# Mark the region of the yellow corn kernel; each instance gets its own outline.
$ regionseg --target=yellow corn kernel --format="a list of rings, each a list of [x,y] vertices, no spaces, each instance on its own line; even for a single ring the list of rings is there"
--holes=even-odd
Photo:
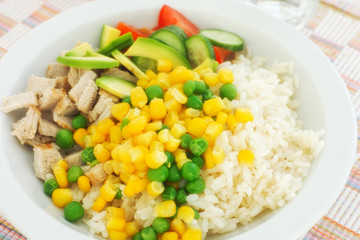
[[[146,119],[147,124],[151,119],[151,117],[150,113],[146,110],[144,110],[142,109],[140,113],[140,116],[144,116]],[[146,105],[142,108],[147,107],[148,107],[148,105]]]
[[[192,118],[197,117],[199,117],[201,112],[200,110],[195,109],[191,108],[187,108],[185,111],[185,116],[188,117]]]
[[[134,165],[136,169],[137,170],[143,172],[147,171],[149,169],[145,163],[146,162],[138,162],[134,163]]]
[[[105,118],[103,119],[98,121],[97,127],[97,131],[98,131],[103,134],[109,134],[111,127],[115,126],[115,123],[109,118]]]
[[[229,113],[227,114],[231,113],[232,109],[231,101],[227,98],[225,98],[221,101],[223,101],[224,105],[223,111],[226,113]]]
[[[181,83],[185,83],[186,81],[194,79],[195,74],[194,73],[193,71],[189,70],[186,67],[182,66],[178,66],[180,67],[176,67],[169,75],[169,76],[171,80],[172,84]]]
[[[169,141],[165,143],[165,147],[166,151],[173,152],[175,152],[179,147],[181,140],[179,139],[177,139],[170,134],[169,137]]]
[[[208,116],[205,116],[201,117],[201,118],[206,121],[207,125],[208,124],[215,122],[215,121],[212,117]]]
[[[134,175],[130,175],[126,186],[124,190],[124,194],[129,197],[133,197],[135,194],[140,192],[146,188],[146,179],[140,179],[138,176]]]
[[[136,146],[131,148],[129,151],[129,153],[131,160],[132,163],[143,162],[144,162],[145,158],[145,157],[149,151],[149,150],[146,146],[142,145],[136,145]]]
[[[164,201],[156,205],[155,210],[155,215],[159,217],[163,217],[166,218],[174,216],[176,213],[176,205],[174,201],[172,200],[167,200],[169,201]]]
[[[145,88],[145,89],[151,86],[156,85],[157,80],[155,79],[157,78],[153,79],[150,80]]]
[[[203,75],[203,78],[205,82],[208,86],[214,86],[218,84],[220,80],[218,76],[218,74],[211,72],[212,73],[207,73]]]
[[[211,147],[208,147],[204,154],[204,159],[206,168],[209,169],[213,168],[214,167],[214,163],[212,150]]]
[[[118,121],[122,121],[123,119],[130,109],[130,105],[128,103],[124,102],[120,103],[118,103],[113,105],[111,108],[111,112],[112,116],[118,120]]]
[[[252,166],[250,165],[252,165],[254,161],[254,157],[255,158],[253,153],[251,153],[253,152],[247,149],[243,149],[245,150],[241,150],[238,154],[238,160],[240,165]]]
[[[169,59],[159,59],[157,62],[157,71],[161,72],[165,72],[167,73],[171,71],[173,66],[172,61]]]
[[[150,147],[151,143],[157,139],[157,135],[155,131],[146,131],[148,132],[137,134],[139,135],[135,135],[133,138],[134,145],[140,145],[148,147]]]
[[[91,136],[92,141],[96,143],[101,143],[105,141],[106,139],[106,135],[101,133],[100,132],[96,130]]]
[[[107,219],[109,219],[113,217],[117,218],[121,218],[125,219],[125,210],[123,208],[119,208],[111,206],[110,206],[106,208],[107,216],[106,214]]]
[[[105,201],[110,202],[113,200],[117,192],[116,186],[108,181],[101,186],[100,190],[100,194],[104,199]]]
[[[64,160],[60,160],[56,162],[55,166],[59,166],[63,168],[64,168],[65,171],[68,170],[68,165],[66,161]]]
[[[110,160],[106,162],[105,162],[103,166],[103,168],[105,172],[105,173],[110,174],[112,174],[114,170],[113,171],[112,163],[113,165],[112,161],[114,160]]]
[[[95,124],[90,124],[92,125],[88,126],[87,130],[90,134],[94,134],[96,130],[96,128],[97,128]]]
[[[145,179],[146,181],[147,174],[146,170],[144,171],[140,171],[136,168],[137,171],[134,173],[135,175],[142,179]],[[144,165],[146,166],[145,163]]]
[[[88,131],[87,130],[83,128],[80,128],[78,129],[74,132],[73,137],[74,141],[83,148],[85,148],[85,144],[84,139],[85,136],[89,135]]]
[[[178,114],[176,111],[169,111],[164,120],[164,124],[165,124],[171,129],[175,123],[177,123],[179,121]]]
[[[157,120],[161,119],[165,117],[167,112],[163,99],[154,98],[150,103],[150,112],[151,118]]]
[[[179,238],[177,233],[172,231],[168,231],[170,232],[166,232],[162,235],[162,239],[160,240],[178,240]]]
[[[158,151],[163,152],[164,152],[164,145],[160,142],[155,140],[155,141],[152,142],[150,146],[150,150],[149,148],[150,152]]]
[[[101,212],[105,207],[106,203],[105,199],[100,195],[95,201],[92,207],[92,210],[97,212]]]
[[[103,163],[109,160],[111,156],[110,157],[110,152],[101,144],[97,144],[94,148],[94,154],[95,156],[98,161]]]
[[[191,207],[187,206],[181,206],[178,210],[177,214],[177,218],[181,220],[187,224],[191,224],[195,216],[195,212],[194,211]]]
[[[108,230],[108,233],[110,240],[126,240],[128,236],[126,232],[124,231]]]
[[[134,188],[133,186],[135,193],[139,193],[146,189],[147,183],[148,185],[148,180],[145,174],[145,178],[141,178],[138,176],[137,176],[139,179],[135,181]]]
[[[237,108],[235,111],[235,117],[237,121],[244,124],[250,121],[253,121],[254,117],[250,110],[251,109],[245,108]]]
[[[181,161],[187,159],[186,150],[182,149],[178,149],[175,153],[174,151],[174,157],[176,162]]]
[[[202,239],[201,230],[199,229],[190,228],[186,230],[182,237],[182,240],[200,240]]]
[[[223,125],[225,124],[228,116],[225,112],[219,112],[216,117],[216,122],[218,122],[222,124]]]
[[[144,130],[145,132],[150,131],[156,131],[160,129],[161,129],[162,125],[162,122],[160,121],[153,121],[155,122],[151,122],[147,124]]]
[[[200,79],[204,79],[204,76],[209,73],[213,73],[215,72],[211,69],[213,68],[208,67],[204,67],[200,68],[198,67],[193,70],[196,71],[196,73],[202,78]]]
[[[128,130],[127,125],[123,127],[122,130],[122,136],[124,139],[128,139],[132,136]]]
[[[170,134],[173,136],[178,139],[183,135],[186,133],[186,128],[182,125],[178,123],[176,123],[171,127]]]
[[[131,158],[130,157],[129,152],[126,147],[128,145],[117,145],[111,152],[111,158],[116,161],[121,162],[131,162]]]
[[[84,176],[80,176],[77,181],[78,186],[82,192],[83,191],[84,193],[88,193],[90,191],[91,187],[89,178],[87,176],[83,175]]]
[[[107,228],[108,230],[121,231],[125,229],[126,222],[124,218],[111,217],[110,219],[109,217],[107,224]]]
[[[191,160],[187,158],[183,159],[178,161],[176,161],[176,164],[179,170],[180,169],[181,169],[184,164],[188,162],[191,162]]]
[[[148,184],[147,183],[146,189],[149,195],[155,197],[159,196],[165,189],[165,188],[162,182],[153,181]]]
[[[166,143],[169,139],[169,129],[166,129],[166,128],[162,130],[158,133],[158,138],[159,142],[164,143]]]
[[[232,71],[230,70],[232,69],[227,68],[223,68],[218,71],[218,73],[219,79],[221,83],[225,84],[226,83],[232,83],[234,80],[234,76]]]
[[[140,79],[136,82],[137,86],[138,86],[145,89],[148,84],[148,81],[145,79]]]
[[[182,108],[182,104],[178,102],[174,99],[169,99],[171,100],[168,100],[164,102],[166,110],[169,112],[172,111],[179,112]]]
[[[143,88],[139,87],[136,87],[132,89],[130,93],[131,104],[135,107],[142,108],[147,103],[148,99],[146,94]]]
[[[120,179],[123,183],[128,184],[129,180],[131,175],[125,172],[122,172],[118,174],[120,178]]]
[[[110,130],[109,134],[110,138],[110,142],[114,144],[120,144],[123,138],[122,139],[122,135],[121,130],[119,126],[113,126]]]
[[[220,111],[224,109],[224,104],[223,100],[219,97],[216,97],[205,101],[203,105],[203,110],[205,114],[212,117],[217,115]]]
[[[167,75],[165,74],[160,73],[157,78],[156,82],[156,86],[157,85],[161,87],[163,91],[167,91],[169,89],[170,85]],[[163,75],[166,75],[166,79],[165,77],[159,77]]]
[[[147,69],[149,70],[146,70],[145,74],[150,78],[148,79],[152,79],[156,78],[157,74],[156,76],[156,72],[155,74],[151,69]]]
[[[135,172],[136,171],[135,167],[133,163],[127,163],[123,162],[122,165],[123,170],[128,173],[131,174]]]
[[[183,235],[185,232],[186,231],[185,226],[182,220],[178,219],[179,218],[175,218],[171,221],[170,225],[170,229],[171,231],[175,231],[180,237],[183,236]]]
[[[85,145],[85,147],[94,147],[97,143],[93,140],[92,135],[87,135],[83,137],[83,141]]]
[[[146,117],[142,115],[141,117],[141,115],[136,118],[130,121],[128,125],[125,127],[127,127],[127,131],[132,135],[138,134],[139,133],[143,131],[147,124],[147,119]]]
[[[212,152],[213,160],[214,164],[219,164],[223,162],[225,157],[225,154],[223,148],[219,146],[214,146]]]
[[[231,114],[229,114],[227,118],[227,121],[226,122],[228,126],[231,130],[233,130],[237,127],[238,123],[236,119],[235,115]]]
[[[54,167],[54,174],[57,182],[60,188],[64,188],[68,186],[69,183],[67,178],[67,174],[66,170],[62,167],[58,165],[57,165],[55,166]]]
[[[218,136],[222,133],[223,129],[223,125],[221,123],[215,122],[213,122],[209,124],[206,129],[204,134],[207,136],[208,136],[214,139],[215,140],[217,136]]]
[[[72,193],[70,189],[66,188],[58,188],[54,190],[52,194],[52,199],[54,203],[54,205],[60,208],[62,208],[66,206],[66,205],[72,201]]]
[[[127,196],[130,197],[132,197],[136,194],[133,187],[134,186],[130,186],[126,185],[126,186],[123,193]]]
[[[187,128],[187,132],[191,134],[196,137],[201,137],[204,133],[207,127],[207,123],[204,119],[200,118],[193,118],[190,123],[188,127]]]
[[[115,184],[120,183],[120,178],[118,176],[112,175],[108,175],[106,178],[105,182],[110,182],[108,183]]]
[[[170,91],[170,93],[173,97],[178,103],[185,104],[187,102],[187,98],[185,94],[180,91],[176,88],[171,88],[167,91]]]
[[[139,232],[139,226],[137,222],[127,222],[125,226],[125,231],[129,237],[131,237],[135,235],[135,234]]]
[[[178,83],[171,86],[171,87],[176,89],[180,91],[182,94],[183,88],[184,83]]]
[[[167,157],[164,152],[156,150],[157,151],[153,151],[147,154],[145,158],[145,162],[148,167],[154,169],[159,168],[162,164],[166,162],[167,158]]]
[[[139,116],[140,116],[141,112],[141,109],[139,108],[131,108],[128,112],[128,114],[124,117],[126,118],[130,121],[131,121]]]

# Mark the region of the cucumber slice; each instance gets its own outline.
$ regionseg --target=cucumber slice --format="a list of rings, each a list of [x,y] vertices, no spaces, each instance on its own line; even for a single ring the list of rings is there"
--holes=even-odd
[[[121,50],[125,48],[130,46],[134,41],[131,33],[129,32],[124,34],[112,41],[107,45],[99,50],[98,53],[105,55],[110,56],[112,51],[116,49],[119,50]]]
[[[206,58],[215,59],[215,55],[214,51],[213,46],[209,40],[205,37],[201,35],[197,34],[199,35],[194,35],[188,38],[185,42],[186,48],[187,46],[188,57],[189,61],[193,68],[197,67],[198,66],[205,61]]]
[[[82,68],[97,69],[104,69],[108,68],[117,67],[119,66],[119,62],[112,58],[106,57],[72,57],[60,56],[56,58],[58,62],[63,64],[67,66]]]
[[[169,25],[163,28],[171,30],[175,32],[185,40],[189,37],[188,36],[184,31],[183,29],[176,25]]]
[[[65,55],[65,56],[70,57],[80,57],[85,56],[87,51],[94,51],[91,46],[91,45],[86,42],[83,43],[66,52]]]
[[[157,61],[153,59],[147,58],[145,57],[135,56],[130,60],[136,65],[144,72],[145,72],[149,69],[153,71],[155,73],[157,73]]]
[[[100,48],[102,48],[104,47],[114,40],[118,37],[120,36],[121,31],[111,26],[104,24],[102,28],[102,31],[100,41]]]
[[[226,31],[217,29],[202,29],[204,30],[200,30],[200,34],[204,36],[210,40],[212,44],[216,46],[221,47],[230,51],[241,51],[243,48],[244,44],[244,40],[239,36],[238,35],[231,32]]]
[[[112,56],[117,60],[126,68],[131,72],[139,79],[144,79],[149,80],[149,77],[138,68],[129,58],[124,55],[119,51],[117,50],[115,50],[111,52]]]
[[[171,30],[169,29],[164,28],[160,29],[151,34],[149,37],[150,38],[154,39],[168,46],[173,48],[179,52],[186,57],[187,57],[187,52],[186,48],[184,44],[184,41],[182,36],[177,34],[176,31]]]
[[[136,86],[134,83],[130,82],[118,77],[107,76],[103,76],[99,78],[95,81],[96,86],[97,86],[121,98],[123,98],[130,95],[131,90]]]
[[[140,56],[150,58],[156,60],[164,59],[168,59],[172,61],[174,68],[180,66],[184,66],[190,69],[191,65],[185,57],[177,51],[172,48],[153,39],[147,38],[138,37],[137,39],[126,52],[124,56]]]

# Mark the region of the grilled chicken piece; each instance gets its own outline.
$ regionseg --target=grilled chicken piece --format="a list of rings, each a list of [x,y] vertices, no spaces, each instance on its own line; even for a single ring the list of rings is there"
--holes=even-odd
[[[88,171],[84,174],[89,177],[91,184],[93,184],[93,185],[101,183],[106,179],[107,175],[104,170],[103,167],[103,163],[98,163]]]
[[[59,63],[52,63],[48,65],[47,74],[46,72],[46,77],[49,78],[64,77],[68,75],[70,69],[69,67]]]
[[[39,100],[39,107],[41,111],[46,111],[50,110],[55,107],[55,106],[60,100],[62,98],[65,96],[66,96],[66,91],[63,89],[59,89],[49,88],[43,92],[42,96]]]
[[[33,164],[35,173],[35,176],[43,180],[46,180],[46,175],[53,172],[51,168],[55,165],[57,161],[62,159],[62,155],[61,155],[57,146],[55,143],[45,143],[47,144],[43,144],[35,146],[34,147],[33,149],[34,153],[34,160]]]
[[[75,115],[79,113],[78,109],[77,108],[73,102],[70,99],[66,94],[56,105],[54,109],[55,112],[59,115]]]
[[[57,124],[47,120],[40,118],[38,125],[38,133],[42,135],[47,136],[53,137],[55,138],[57,133],[61,128],[61,127],[57,125]]]
[[[83,151],[78,151],[66,156],[64,159],[67,163],[69,167],[69,168],[73,166],[78,166],[83,165],[84,162],[82,161],[81,156],[81,152]]]
[[[27,108],[31,106],[38,106],[38,99],[35,93],[36,92],[28,91],[30,92],[25,92],[15,95],[7,97],[3,97],[2,100],[2,104],[1,109],[4,113],[8,113],[15,110],[23,108]]]
[[[41,96],[45,90],[46,90],[49,88],[56,88],[56,80],[52,78],[41,77],[37,77],[33,75],[29,78],[28,83],[26,90],[27,91],[32,91],[36,93],[37,95]]]
[[[54,122],[58,124],[59,126],[63,128],[68,129],[71,131],[75,131],[74,130],[72,126],[72,118],[68,116],[62,115],[57,114],[54,110],[53,112],[53,118]]]
[[[31,106],[28,110],[24,118],[20,119],[20,120],[13,124],[13,130],[11,134],[17,137],[21,143],[22,144],[23,144],[28,140],[34,139],[36,134],[37,130],[38,123],[41,116],[41,113],[37,107],[35,107]]]

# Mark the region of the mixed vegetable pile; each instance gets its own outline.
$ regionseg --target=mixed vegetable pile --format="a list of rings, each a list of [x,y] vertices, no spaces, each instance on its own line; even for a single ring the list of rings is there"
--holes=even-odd
[[[99,197],[95,201],[92,207],[95,212],[107,211],[107,230],[111,239],[124,239],[131,237],[136,240],[142,239],[147,240],[157,239],[160,235],[162,240],[184,239],[201,239],[201,230],[185,227],[199,217],[199,212],[186,204],[186,195],[191,194],[201,194],[205,189],[205,180],[200,176],[203,167],[209,169],[225,160],[224,149],[215,145],[215,139],[226,129],[234,130],[239,123],[245,123],[254,119],[249,109],[243,108],[233,109],[229,102],[237,97],[236,87],[232,84],[234,77],[230,69],[223,68],[217,71],[217,67],[231,52],[242,50],[244,42],[239,36],[222,30],[212,29],[200,30],[180,13],[165,4],[160,11],[158,28],[153,31],[135,28],[124,23],[120,22],[116,28],[104,24],[100,44],[100,50],[96,51],[87,43],[83,43],[56,59],[67,66],[100,69],[122,66],[135,75],[139,81],[135,84],[117,77],[103,76],[96,80],[97,86],[121,98],[121,102],[113,105],[111,110],[112,118],[106,118],[88,126],[87,117],[80,115],[73,118],[72,125],[76,132],[63,129],[56,134],[56,144],[63,149],[71,148],[75,143],[83,148],[81,156],[83,162],[93,167],[100,163],[108,176],[102,184]],[[53,169],[55,178],[45,182],[44,191],[46,195],[51,196],[55,205],[64,209],[65,219],[72,222],[82,219],[85,210],[79,202],[73,201],[70,187],[75,183],[85,194],[91,190],[92,185],[80,166],[73,166],[69,168],[64,160],[59,160]],[[113,199],[120,199],[125,195],[131,198],[144,191],[154,197],[161,196],[162,202],[157,205],[153,213],[157,216],[151,226],[142,229],[136,222],[125,222],[125,209],[110,206]],[[244,150],[239,153],[239,162],[243,164],[251,164],[254,158],[250,150]]]

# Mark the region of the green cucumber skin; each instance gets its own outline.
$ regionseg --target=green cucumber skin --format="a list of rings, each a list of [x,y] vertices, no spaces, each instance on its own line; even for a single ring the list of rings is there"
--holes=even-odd
[[[63,64],[67,66],[80,68],[99,69],[105,69],[119,66],[119,62],[114,59],[106,57],[70,57],[60,56],[56,58],[58,62]]]
[[[157,61],[149,58],[137,56],[133,56],[131,60],[136,65],[144,72],[149,69],[153,71],[155,73],[157,73]]]
[[[119,50],[121,50],[132,45],[134,42],[132,35],[130,32],[126,33],[127,34],[122,35],[114,40],[106,46],[102,48],[97,52],[104,55],[110,56],[112,51],[116,49]]]
[[[117,77],[105,76],[101,76],[103,77],[98,78],[95,83],[96,85],[97,86],[121,98],[123,98],[130,95],[131,90],[136,86],[134,83],[125,80]]]
[[[216,46],[226,49],[230,51],[240,51],[243,49],[244,45],[244,40],[238,35],[234,33],[218,29],[202,29],[201,31],[200,29],[200,34],[208,38],[213,45]]]
[[[169,25],[165,27],[164,28],[164,29],[168,29],[173,31],[177,33],[184,41],[188,38],[188,36],[184,31],[183,29],[176,25]]]
[[[188,54],[188,58],[193,68],[197,67],[198,66],[207,58],[209,58],[215,60],[215,54],[212,43],[205,37],[199,34],[189,37],[185,42],[185,44],[187,48]]]
[[[187,57],[187,51],[184,42],[183,37],[179,35],[174,31],[169,29],[163,28],[161,29],[160,29],[151,34],[149,37],[150,38],[154,39],[176,50],[186,57]]]

